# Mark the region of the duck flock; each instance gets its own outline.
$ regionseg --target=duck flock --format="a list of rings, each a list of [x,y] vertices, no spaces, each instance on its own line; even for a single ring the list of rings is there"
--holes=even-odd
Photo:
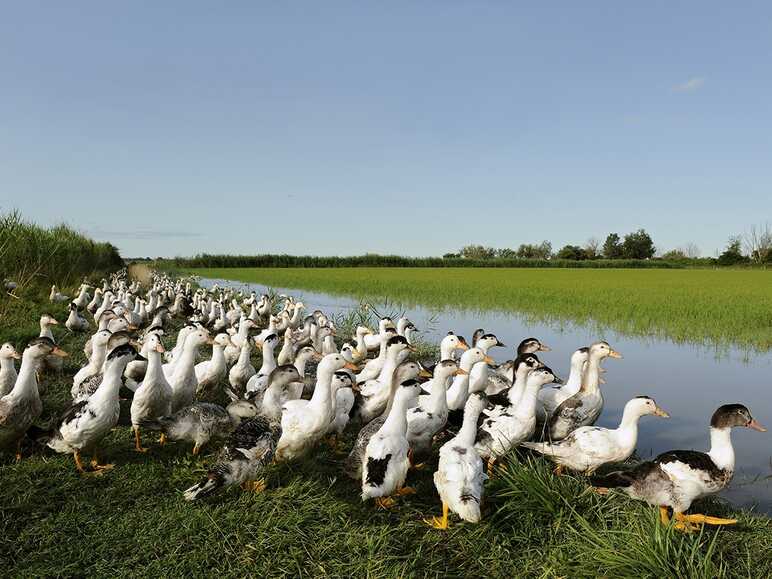
[[[650,396],[637,396],[626,403],[620,425],[614,429],[593,426],[603,410],[603,360],[623,357],[603,340],[575,350],[570,359],[570,372],[564,384],[538,357],[551,349],[534,337],[525,339],[515,348],[514,359],[497,365],[488,352],[504,346],[495,335],[478,329],[469,342],[450,330],[440,342],[438,360],[418,360],[415,345],[418,331],[408,318],[380,318],[377,329],[359,326],[341,346],[334,322],[319,309],[307,315],[305,305],[291,296],[248,295],[229,287],[194,288],[189,281],[155,273],[147,292],[122,271],[95,288],[83,283],[73,300],[52,286],[50,302],[69,302],[68,332],[93,332],[84,347],[88,362],[72,376],[72,403],[57,421],[42,427],[37,423],[43,411],[39,379],[44,372],[62,372],[64,353],[57,345],[53,329],[59,324],[50,314],[40,317],[40,336],[30,342],[20,357],[11,343],[0,346],[0,450],[16,451],[19,461],[25,437],[58,452],[72,454],[77,470],[86,475],[100,475],[114,466],[99,461],[100,442],[119,424],[122,403],[128,405],[136,452],[147,452],[142,436],[158,431],[160,446],[171,440],[191,443],[194,456],[207,444],[225,441],[207,475],[184,491],[185,500],[197,500],[235,485],[256,493],[265,489],[265,470],[271,463],[297,460],[323,444],[342,447],[345,433],[357,433],[345,463],[345,472],[361,485],[361,498],[390,509],[398,496],[416,492],[405,484],[410,469],[436,465],[434,481],[442,506],[442,515],[425,520],[431,527],[447,529],[451,512],[467,522],[479,522],[486,480],[494,473],[495,463],[519,445],[541,454],[556,463],[556,474],[567,470],[584,474],[598,493],[613,487],[659,508],[663,522],[688,533],[703,524],[730,525],[736,520],[686,513],[695,499],[720,491],[730,483],[736,462],[729,431],[735,426],[765,431],[742,403],[720,406],[710,420],[710,451],[673,450],[628,469],[595,476],[598,467],[627,460],[636,449],[638,421],[645,416],[669,417]],[[254,349],[260,352],[260,368],[253,366]]]

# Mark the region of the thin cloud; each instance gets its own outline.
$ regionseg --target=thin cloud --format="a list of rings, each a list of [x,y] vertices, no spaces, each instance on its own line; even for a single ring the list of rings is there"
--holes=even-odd
[[[673,89],[676,92],[692,92],[696,91],[700,89],[705,85],[706,81],[706,77],[691,77],[685,81],[674,86]]]

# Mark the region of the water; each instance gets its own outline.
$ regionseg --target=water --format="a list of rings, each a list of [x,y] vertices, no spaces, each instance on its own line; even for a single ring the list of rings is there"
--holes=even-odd
[[[635,395],[649,395],[671,414],[671,420],[645,416],[640,423],[637,452],[640,457],[649,458],[665,451],[676,449],[706,450],[709,445],[708,425],[712,413],[722,404],[739,402],[746,405],[756,420],[772,428],[772,354],[754,354],[732,349],[717,351],[701,346],[678,344],[668,341],[623,336],[609,331],[599,334],[591,329],[567,323],[550,325],[530,321],[521,316],[500,312],[474,312],[452,309],[411,307],[407,311],[391,303],[382,308],[385,312],[404,311],[422,332],[422,338],[437,344],[449,329],[469,339],[476,328],[482,328],[497,335],[508,347],[491,349],[490,353],[499,363],[512,358],[515,346],[524,338],[534,336],[552,348],[551,352],[539,353],[541,359],[564,378],[568,375],[569,358],[575,349],[603,338],[625,356],[622,360],[609,359],[604,362],[606,384],[602,386],[605,402],[603,413],[597,425],[616,428],[620,420],[624,404]],[[740,428],[733,430],[732,438],[736,454],[736,472],[731,485],[721,495],[733,503],[772,515],[772,432],[763,433]],[[356,299],[287,288],[272,288],[280,293],[290,294],[303,301],[309,310],[320,309],[329,315],[344,314],[360,306]],[[216,284],[240,288],[260,294],[268,291],[266,286],[223,280],[200,279],[203,288]]]

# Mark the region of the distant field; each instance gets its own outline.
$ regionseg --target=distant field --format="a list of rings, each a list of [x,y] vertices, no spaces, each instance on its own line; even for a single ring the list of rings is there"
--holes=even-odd
[[[724,345],[733,344],[763,351],[772,349],[772,272],[761,270],[645,270],[430,268],[223,268],[186,270],[204,277],[221,278],[366,298],[388,298],[409,305],[417,304],[434,307],[460,307],[472,309],[523,312],[544,321],[569,320],[579,323],[595,323],[627,334],[666,337],[674,340]]]

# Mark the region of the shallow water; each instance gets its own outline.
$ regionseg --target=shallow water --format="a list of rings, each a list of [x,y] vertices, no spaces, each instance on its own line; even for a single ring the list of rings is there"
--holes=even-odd
[[[602,386],[605,401],[604,412],[596,424],[614,428],[620,420],[623,406],[631,397],[644,394],[653,397],[673,418],[666,420],[648,416],[641,419],[637,453],[642,458],[649,458],[667,450],[678,449],[706,450],[709,444],[708,425],[713,411],[722,404],[739,402],[747,406],[756,420],[772,428],[772,354],[749,354],[745,351],[730,349],[716,351],[706,347],[619,335],[609,331],[599,334],[588,328],[567,323],[550,325],[531,322],[524,317],[502,312],[483,312],[415,307],[405,310],[397,304],[374,305],[382,313],[405,312],[421,331],[423,339],[437,344],[449,329],[469,339],[476,328],[482,328],[495,334],[508,347],[492,349],[490,353],[499,363],[512,358],[515,346],[524,338],[534,336],[552,348],[551,352],[539,353],[539,357],[562,377],[567,379],[570,354],[579,347],[603,338],[624,355],[622,360],[609,359],[604,362],[606,384]],[[733,503],[772,515],[772,432],[761,433],[745,429],[734,429],[732,436],[736,454],[736,473],[731,485],[721,495]],[[330,315],[345,313],[359,307],[359,300],[288,288],[273,288],[276,292],[291,294],[301,300],[311,311],[318,308]],[[268,289],[265,285],[201,278],[200,285],[210,287],[216,283],[263,294]]]

